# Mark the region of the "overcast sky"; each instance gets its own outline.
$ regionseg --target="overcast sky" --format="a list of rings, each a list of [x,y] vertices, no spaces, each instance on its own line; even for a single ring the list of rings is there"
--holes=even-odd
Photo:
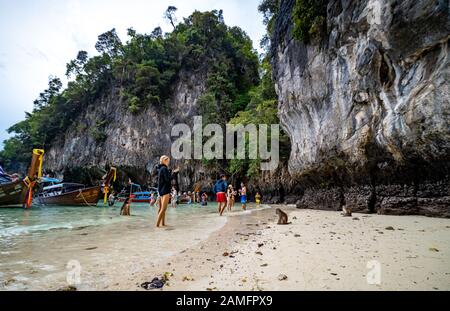
[[[0,0],[0,150],[3,140],[9,137],[6,131],[13,124],[24,119],[24,112],[32,110],[33,102],[41,91],[47,88],[49,75],[56,75],[64,81],[66,63],[75,58],[79,50],[86,50],[92,56],[95,52],[95,45],[98,35],[115,27],[123,42],[127,41],[126,30],[130,27],[141,33],[149,33],[158,25],[165,31],[170,31],[172,27],[163,19],[163,13],[168,6],[172,5],[178,7],[177,18],[188,17],[194,10],[203,11],[222,8],[226,24],[230,26],[236,25],[244,29],[254,42],[254,47],[259,50],[259,42],[265,32],[261,16],[256,9],[261,0],[120,0]]]

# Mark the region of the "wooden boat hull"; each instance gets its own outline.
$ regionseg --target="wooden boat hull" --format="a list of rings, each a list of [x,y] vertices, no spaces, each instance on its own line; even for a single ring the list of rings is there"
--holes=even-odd
[[[86,188],[58,195],[46,197],[39,196],[34,199],[34,202],[41,205],[51,205],[74,206],[96,206],[98,202],[101,190],[100,186],[95,186],[97,187]]]
[[[0,184],[0,207],[22,207],[27,204],[32,202],[25,202],[27,197],[27,193],[29,189],[27,185],[34,187],[35,176],[41,176],[42,159],[44,154],[44,150],[37,149],[33,149],[31,164],[29,168],[27,176],[24,180],[20,180],[9,183],[4,184]]]
[[[17,181],[10,183],[4,184],[0,184],[0,207],[21,207],[25,201],[27,191],[26,187],[22,181]]]
[[[130,202],[135,203],[150,203],[150,199],[132,199],[132,201]],[[120,198],[116,200],[118,201],[116,202],[125,202],[126,199],[122,198]]]

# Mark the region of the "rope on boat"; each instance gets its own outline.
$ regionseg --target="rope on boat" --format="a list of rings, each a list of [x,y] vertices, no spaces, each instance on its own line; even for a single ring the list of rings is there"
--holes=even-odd
[[[80,194],[83,200],[84,200],[85,204],[91,207],[95,207],[96,205],[88,203],[85,198],[82,192],[83,189],[79,189],[79,196]]]

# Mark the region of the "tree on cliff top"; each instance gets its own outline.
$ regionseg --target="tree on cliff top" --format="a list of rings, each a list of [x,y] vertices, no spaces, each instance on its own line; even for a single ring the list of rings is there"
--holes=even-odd
[[[49,86],[37,99],[32,113],[27,113],[26,119],[13,126],[8,130],[16,135],[5,142],[5,149],[0,155],[11,162],[28,159],[30,150],[35,147],[45,148],[69,130],[78,131],[80,127],[74,123],[78,116],[91,105],[100,105],[104,99],[120,96],[127,109],[134,114],[142,113],[150,105],[165,111],[170,111],[170,100],[174,83],[178,79],[180,71],[195,72],[203,71],[207,78],[207,92],[210,96],[209,106],[215,111],[222,111],[227,121],[248,104],[248,91],[259,83],[258,68],[258,57],[247,34],[239,28],[225,25],[222,11],[196,12],[176,25],[175,8],[170,8],[166,11],[174,28],[172,32],[163,34],[161,28],[156,28],[151,34],[140,34],[131,28],[128,31],[129,40],[123,44],[114,28],[100,35],[95,46],[99,54],[91,57],[84,51],[80,51],[75,58],[67,64],[66,73],[70,80],[66,88],[62,89],[61,80],[53,79],[49,82]],[[93,138],[102,142],[105,136],[100,126],[96,131],[88,132]]]
[[[176,27],[175,24],[177,20],[175,14],[177,10],[177,8],[173,6],[169,6],[165,12],[164,14],[164,18],[168,20],[175,30]]]

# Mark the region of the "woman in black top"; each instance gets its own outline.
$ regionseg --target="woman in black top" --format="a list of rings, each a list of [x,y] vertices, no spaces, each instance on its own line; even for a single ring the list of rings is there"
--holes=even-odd
[[[171,173],[168,168],[171,159],[167,156],[162,156],[160,159],[160,165],[158,175],[158,191],[160,199],[160,209],[158,213],[157,223],[156,226],[158,227],[162,226],[166,226],[165,221],[165,215],[168,205],[170,199],[171,187]],[[174,171],[175,174],[178,170]]]

